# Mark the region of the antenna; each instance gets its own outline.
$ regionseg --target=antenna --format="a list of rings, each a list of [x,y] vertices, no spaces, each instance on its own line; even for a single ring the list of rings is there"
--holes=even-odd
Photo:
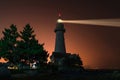
[[[62,10],[58,9],[58,19],[61,19],[61,11]]]
[[[58,9],[58,18],[57,22],[60,23],[62,23],[61,14],[60,9]]]

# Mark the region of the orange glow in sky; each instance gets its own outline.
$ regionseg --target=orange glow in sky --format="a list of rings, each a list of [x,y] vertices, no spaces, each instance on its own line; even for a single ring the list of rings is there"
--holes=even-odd
[[[55,35],[54,31],[58,17],[58,8],[60,8],[63,20],[70,20],[68,19],[76,20],[97,19],[120,18],[120,13],[119,6],[120,8],[119,2],[112,0],[108,2],[103,1],[105,2],[99,1],[97,0],[93,2],[89,1],[87,2],[83,0],[69,0],[69,3],[68,0],[31,0],[0,0],[0,39],[2,36],[2,32],[4,28],[8,28],[11,24],[15,24],[20,32],[26,24],[30,24],[33,28],[35,32],[36,36],[36,37],[39,41],[40,44],[45,43],[44,47],[51,55],[54,50],[55,42]],[[120,62],[120,28],[110,27],[105,27],[93,25],[70,24],[64,24],[64,26],[66,30],[65,37],[66,49],[68,53],[74,53],[79,54],[83,62],[84,66],[92,68],[97,68],[95,67],[102,68],[119,68],[120,70],[120,64],[117,62]]]
[[[3,58],[1,58],[0,61],[0,63],[7,63],[8,61]]]

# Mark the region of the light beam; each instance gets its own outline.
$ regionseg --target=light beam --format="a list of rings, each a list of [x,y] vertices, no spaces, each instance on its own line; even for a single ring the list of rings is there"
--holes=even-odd
[[[56,22],[61,23],[67,23],[80,24],[94,25],[108,26],[116,27],[120,27],[120,19],[97,19],[83,20],[66,20],[58,19],[58,21]]]

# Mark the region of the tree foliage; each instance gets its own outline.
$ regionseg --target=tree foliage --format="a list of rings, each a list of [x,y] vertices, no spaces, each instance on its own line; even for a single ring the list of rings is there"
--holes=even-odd
[[[45,52],[43,45],[45,44],[41,44],[37,42],[39,41],[35,38],[33,27],[32,29],[28,23],[24,28],[23,31],[20,32],[20,36],[21,40],[18,45],[18,48],[20,52],[19,54],[22,60],[23,59],[26,61],[33,62],[33,60],[37,61],[42,64],[45,63],[47,63],[47,59],[48,55],[46,50]]]
[[[18,55],[16,53],[17,43],[17,39],[19,36],[19,34],[18,34],[16,25],[13,24],[9,27],[11,28],[6,29],[6,27],[2,33],[3,33],[3,38],[1,38],[0,43],[0,50],[1,48],[0,52],[0,56],[1,56],[8,59],[13,63],[17,62],[16,61],[16,59],[14,58],[18,57],[15,55]],[[13,57],[15,56],[16,56],[17,57]]]
[[[38,41],[35,37],[34,31],[32,27],[28,24],[24,27],[23,31],[20,31],[20,33],[18,33],[16,25],[13,24],[9,27],[11,28],[6,29],[6,27],[3,32],[3,36],[0,41],[0,56],[8,59],[9,61],[10,62],[14,64],[18,64],[21,63],[21,60],[24,60],[25,64],[28,60],[29,63],[35,61],[36,61],[42,64],[47,63],[48,52],[45,50],[44,49],[44,44],[42,44],[38,43]]]
[[[81,59],[78,54],[67,54],[67,56],[61,59],[61,64],[65,66],[73,67],[78,66],[82,66],[83,64]]]

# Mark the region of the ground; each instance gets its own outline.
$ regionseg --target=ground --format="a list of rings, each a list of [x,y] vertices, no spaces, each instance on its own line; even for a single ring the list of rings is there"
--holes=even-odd
[[[120,80],[120,70],[86,70],[83,72],[73,72],[75,71],[67,72],[40,72],[42,73],[35,71],[31,71],[24,73],[16,74],[12,74],[11,79],[12,80]]]

